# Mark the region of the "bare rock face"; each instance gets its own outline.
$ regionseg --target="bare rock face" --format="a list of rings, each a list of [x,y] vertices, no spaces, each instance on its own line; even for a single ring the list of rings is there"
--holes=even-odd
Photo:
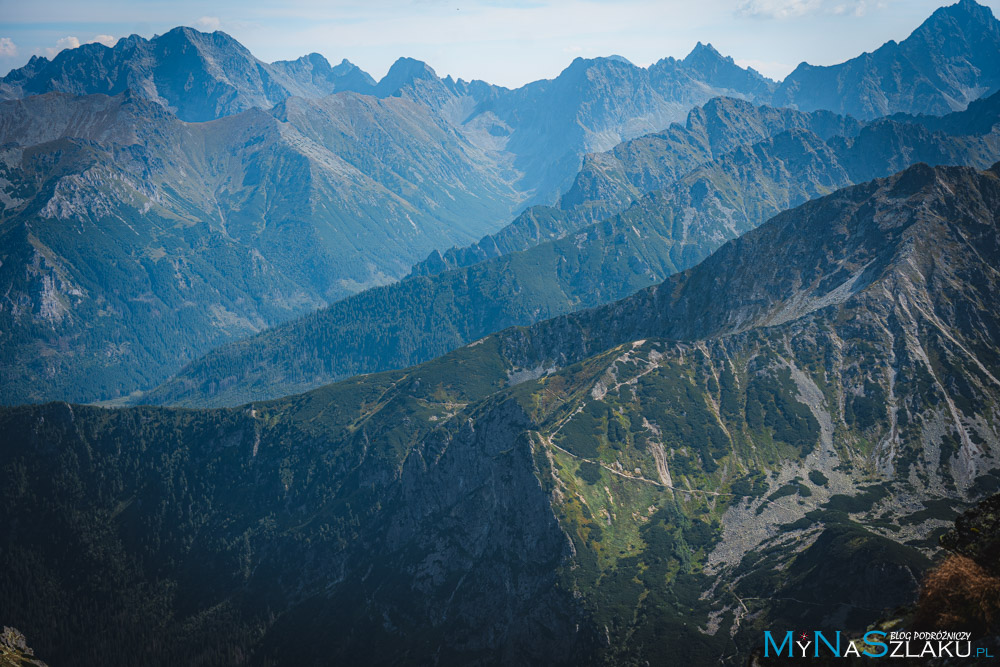
[[[259,61],[241,44],[223,32],[205,33],[186,27],[179,27],[149,40],[133,35],[110,47],[95,43],[63,51],[51,60],[36,56],[24,67],[13,71],[0,81],[0,96],[9,99],[52,92],[61,92],[81,95],[98,93],[114,96],[129,90],[139,96],[162,105],[184,121],[206,121],[256,108],[266,109],[291,96],[322,97],[339,90],[366,91],[365,82],[375,83],[347,60],[334,68],[320,55],[312,54],[295,61],[269,64]]]
[[[41,667],[47,667],[45,663],[35,658],[33,650],[28,646],[25,636],[15,628],[4,626],[0,638],[0,667],[26,667],[30,666]]]
[[[512,91],[481,82],[439,78],[427,64],[403,57],[378,84],[348,61],[333,67],[319,54],[268,65],[222,31],[209,34],[182,27],[148,40],[133,35],[110,47],[92,43],[62,52],[53,59],[35,58],[0,81],[0,132],[5,148],[0,158],[0,219],[7,255],[0,270],[8,302],[0,326],[12,338],[11,387],[0,389],[0,400],[7,404],[61,398],[84,401],[117,399],[154,386],[214,345],[251,334],[356,292],[398,280],[429,252],[467,244],[497,230],[528,201],[548,201],[573,178],[585,151],[603,148],[663,126],[719,92],[751,97],[763,79],[722,59],[717,69],[668,61],[650,71],[622,61],[577,61],[554,81]],[[748,89],[716,89],[702,79],[718,75],[735,85],[744,71]],[[629,102],[636,91],[652,95]]]
[[[0,327],[15,339],[0,402],[15,403],[60,397],[79,401],[102,400],[130,393],[157,375],[169,376],[176,366],[222,342],[250,334],[362,289],[399,278],[430,249],[470,241],[502,224],[518,196],[492,160],[472,148],[452,128],[412,101],[344,93],[319,100],[289,99],[268,112],[255,109],[206,123],[184,123],[155,103],[130,91],[115,96],[51,93],[0,103],[0,138],[6,147],[0,158],[0,217],[6,253],[0,271],[8,298]],[[48,354],[59,347],[72,354]]]
[[[994,495],[962,514],[956,519],[955,526],[941,537],[941,544],[945,549],[969,558],[995,574],[1000,574],[1000,495]]]
[[[962,0],[953,5],[939,9],[902,42],[888,42],[874,51],[837,65],[822,67],[801,63],[775,90],[773,101],[780,106],[792,106],[804,110],[827,109],[865,120],[899,112],[941,115],[964,108],[972,101],[996,89],[1000,83],[1000,67],[995,56],[1000,48],[1000,25],[989,8],[970,0]]]
[[[940,118],[900,116],[866,125],[824,112],[805,113],[761,107],[732,99],[719,99],[691,112],[687,125],[625,143],[607,153],[590,157],[560,207],[532,207],[501,231],[464,250],[453,250],[415,267],[418,277],[351,297],[314,314],[211,352],[139,401],[190,406],[237,405],[248,400],[277,397],[355,374],[414,365],[510,325],[525,325],[574,310],[612,302],[693,266],[728,241],[754,228],[774,214],[852,183],[890,174],[913,163],[991,165],[1000,157],[1000,93],[965,111]],[[585,222],[594,211],[614,211],[616,196],[636,197],[623,211],[591,225]],[[857,271],[845,274],[836,287],[849,291],[863,275]],[[790,305],[774,319],[791,318],[801,306]]]
[[[1000,404],[997,364],[1000,165],[988,171],[918,165],[891,177],[847,188],[779,215],[681,275],[615,304],[504,332],[413,368],[359,377],[287,398],[223,410],[114,409],[53,404],[0,409],[5,541],[0,556],[0,615],[27,629],[48,659],[77,665],[80,645],[107,664],[126,664],[132,654],[162,665],[244,655],[249,663],[418,662],[497,664],[606,662],[635,665],[681,659],[689,664],[740,663],[758,646],[764,628],[832,624],[847,631],[862,630],[893,606],[912,602],[937,542],[928,538],[998,481],[1000,438],[987,418]],[[94,599],[114,600],[107,614],[85,614]]]

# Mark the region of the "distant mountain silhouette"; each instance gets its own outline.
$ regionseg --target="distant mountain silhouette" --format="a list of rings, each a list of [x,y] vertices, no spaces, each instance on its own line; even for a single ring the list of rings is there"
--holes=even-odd
[[[346,60],[334,69],[320,54],[311,54],[297,60],[267,64],[255,58],[244,46],[224,32],[204,33],[188,27],[179,27],[148,40],[136,35],[121,39],[111,48],[95,42],[62,51],[52,59],[34,56],[26,66],[12,71],[0,81],[0,97],[9,99],[56,91],[79,95],[97,93],[115,95],[127,90],[161,104],[185,121],[205,121],[241,112],[254,107],[266,109],[291,96],[319,97],[341,90],[364,90],[371,78]]]
[[[826,109],[864,119],[869,119],[897,112],[935,114],[939,115],[965,108],[969,102],[1000,88],[1000,23],[989,8],[970,0],[962,0],[956,4],[938,9],[906,39],[898,43],[890,41],[871,53],[866,53],[840,64],[826,67],[801,64],[777,87],[772,102],[779,106],[794,106],[803,110]]]

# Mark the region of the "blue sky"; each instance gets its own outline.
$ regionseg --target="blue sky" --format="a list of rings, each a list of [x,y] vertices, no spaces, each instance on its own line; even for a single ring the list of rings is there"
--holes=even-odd
[[[743,65],[749,65],[778,80],[802,61],[829,65],[871,50],[890,39],[901,40],[943,2],[923,0],[643,0],[472,0],[285,0],[281,3],[248,0],[89,0],[0,0],[0,74],[24,64],[32,54],[51,56],[66,47],[92,41],[112,42],[134,32],[148,38],[178,25],[228,32],[263,60],[291,59],[315,50],[335,63],[346,57],[379,78],[397,57],[408,56],[426,61],[441,75],[481,79],[508,86],[557,75],[574,57],[620,54],[643,66],[666,56],[682,57],[699,41],[708,42]],[[1000,0],[980,0],[996,13],[1000,10]]]

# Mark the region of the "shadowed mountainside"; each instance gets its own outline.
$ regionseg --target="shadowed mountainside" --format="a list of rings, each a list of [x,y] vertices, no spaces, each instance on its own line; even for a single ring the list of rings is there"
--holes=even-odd
[[[892,177],[844,189],[786,212],[723,246],[698,266],[620,302],[501,333],[409,370],[359,377],[298,396],[232,410],[106,409],[58,404],[0,409],[6,522],[0,559],[0,613],[28,633],[40,654],[60,664],[247,660],[251,665],[284,661],[558,663],[740,664],[759,642],[762,628],[833,622],[846,631],[863,629],[887,608],[916,599],[916,583],[934,546],[926,536],[999,482],[1000,437],[988,419],[1000,400],[996,265],[1000,257],[1000,165],[988,171],[918,165]],[[102,614],[84,614],[94,598],[113,600]]]

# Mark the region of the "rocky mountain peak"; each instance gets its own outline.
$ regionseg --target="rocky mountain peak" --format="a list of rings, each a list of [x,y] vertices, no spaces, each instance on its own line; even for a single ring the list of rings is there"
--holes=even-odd
[[[723,56],[711,43],[704,44],[699,40],[690,53],[681,61],[688,64],[699,59],[707,58],[718,59],[730,62],[733,62],[732,58]]]
[[[917,49],[929,47],[933,50],[941,50],[943,55],[963,54],[970,50],[973,56],[988,56],[978,50],[994,45],[1000,37],[1000,24],[989,7],[979,4],[973,0],[963,0],[956,4],[939,8],[919,26],[901,46],[910,45],[916,57],[927,57],[931,54],[918,53]]]
[[[827,109],[866,120],[898,112],[942,115],[963,109],[967,104],[1000,85],[1000,25],[989,8],[970,0],[964,0],[956,4],[938,9],[902,42],[889,41],[873,51],[836,65],[820,67],[803,63],[784,80],[775,92],[774,101],[779,106],[791,106],[805,110]]]
[[[378,83],[376,87],[376,94],[381,97],[395,95],[403,88],[420,80],[437,80],[438,78],[434,70],[428,65],[422,61],[407,57],[401,57],[394,62],[387,73]]]
[[[323,55],[313,52],[297,58],[295,62],[299,62],[320,70],[324,70],[328,71],[334,69]],[[345,58],[341,65],[347,64],[349,69],[352,65]]]
[[[680,63],[687,70],[698,79],[713,86],[742,92],[749,91],[758,96],[767,96],[776,84],[764,77],[754,70],[740,67],[730,56],[724,56],[710,44],[703,44],[700,40],[692,50]]]
[[[35,57],[24,67],[13,70],[0,81],[0,98],[9,99],[56,91],[77,95],[96,94],[116,95],[129,88],[160,104],[185,121],[206,121],[237,113],[254,107],[267,108],[292,95],[315,97],[328,95],[338,88],[338,77],[323,56],[313,54],[291,61],[269,64],[259,61],[241,44],[223,31],[205,33],[184,25],[147,40],[137,35],[119,40],[112,48],[95,42],[62,51],[51,60]],[[352,89],[364,87],[366,75],[352,70],[346,80]]]
[[[161,35],[153,37],[149,42],[154,45],[161,44],[190,44],[198,48],[214,51],[219,51],[231,55],[238,54],[249,59],[256,61],[256,59],[244,45],[225,32],[218,30],[210,33],[200,31],[194,28],[186,26],[178,26]]]
[[[629,59],[623,56],[617,54],[613,54],[605,57],[606,59],[623,63],[630,65],[635,65]]]
[[[592,58],[577,57],[559,75],[558,79],[565,79],[596,72],[628,71],[641,69],[626,58],[619,56],[601,56]]]
[[[939,8],[922,25],[932,25],[945,19],[952,19],[962,21],[971,21],[989,27],[995,18],[991,8],[972,0],[960,0],[954,4]]]

